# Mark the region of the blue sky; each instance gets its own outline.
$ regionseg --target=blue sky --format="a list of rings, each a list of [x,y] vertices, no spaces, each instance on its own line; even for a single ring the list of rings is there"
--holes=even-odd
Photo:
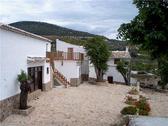
[[[9,23],[28,20],[29,21],[38,21],[51,23],[77,30],[84,31],[96,34],[103,35],[109,38],[116,38],[117,32],[117,30],[122,23],[126,23],[128,22],[136,16],[138,11],[137,11],[136,7],[132,4],[132,0],[0,0],[0,22],[5,23]]]

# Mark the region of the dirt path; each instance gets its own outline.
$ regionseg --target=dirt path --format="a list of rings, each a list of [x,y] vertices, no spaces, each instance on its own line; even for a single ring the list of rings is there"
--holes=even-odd
[[[62,88],[63,89],[55,88],[48,92],[43,92],[39,99],[31,101],[29,104],[36,107],[34,111],[28,116],[13,115],[9,116],[6,120],[5,119],[1,125],[2,126],[108,126],[116,121],[120,116],[120,111],[125,105],[123,102],[123,100],[130,87],[121,85],[110,85],[98,86],[92,85],[84,84],[78,87]]]

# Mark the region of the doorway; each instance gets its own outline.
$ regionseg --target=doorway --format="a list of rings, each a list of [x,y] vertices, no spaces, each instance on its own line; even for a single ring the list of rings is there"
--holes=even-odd
[[[31,92],[35,91],[36,90],[41,89],[42,91],[42,66],[38,66],[40,67],[32,67],[28,68],[28,74],[32,80],[32,82],[30,86],[31,88]]]
[[[113,83],[113,76],[108,76],[107,81],[108,79],[108,83]]]

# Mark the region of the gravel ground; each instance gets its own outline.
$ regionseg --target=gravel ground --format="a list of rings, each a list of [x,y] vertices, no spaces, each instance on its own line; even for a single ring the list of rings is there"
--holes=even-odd
[[[64,88],[55,88],[50,91],[46,92],[43,92],[41,96],[36,100],[32,100],[29,104],[33,106],[35,106],[35,111],[33,111],[30,115],[26,116],[16,115],[12,115],[7,118],[3,122],[0,126],[108,126],[116,121],[120,116],[120,110],[125,106],[126,106],[123,102],[125,96],[130,88],[131,87],[120,85],[115,85],[105,84],[97,86],[95,85],[83,84],[78,87],[71,87],[66,89]]]
[[[78,87],[60,88],[55,88],[47,92],[43,92],[39,99],[33,100],[28,104],[34,106],[35,106],[35,110],[30,115],[26,116],[16,115],[12,115],[7,118],[2,122],[0,126],[109,126],[115,122],[121,117],[120,112],[123,107],[128,105],[124,104],[124,99],[131,87],[126,86],[122,85],[118,85],[112,84],[114,85],[107,84],[95,85],[83,84]],[[153,116],[168,116],[168,98],[167,94],[157,93],[155,92],[145,91],[145,95],[151,100],[149,100],[152,109],[151,114]]]
[[[150,115],[153,116],[161,116],[165,117],[164,116],[168,117],[168,93],[161,93],[150,90],[145,89],[145,91],[143,88],[143,92],[145,95],[149,100],[148,100],[150,104],[151,108],[151,110]]]

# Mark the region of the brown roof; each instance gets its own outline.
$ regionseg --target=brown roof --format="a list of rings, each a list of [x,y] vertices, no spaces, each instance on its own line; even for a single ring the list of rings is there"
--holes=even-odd
[[[32,33],[22,30],[18,28],[12,27],[12,26],[1,23],[0,24],[0,28],[6,30],[14,32],[20,34],[30,37],[37,39],[44,40],[42,41],[53,42],[51,40],[46,38]]]
[[[131,57],[129,52],[127,51],[112,51],[111,57],[114,58],[124,58],[122,59],[126,58],[124,59],[130,59]]]

